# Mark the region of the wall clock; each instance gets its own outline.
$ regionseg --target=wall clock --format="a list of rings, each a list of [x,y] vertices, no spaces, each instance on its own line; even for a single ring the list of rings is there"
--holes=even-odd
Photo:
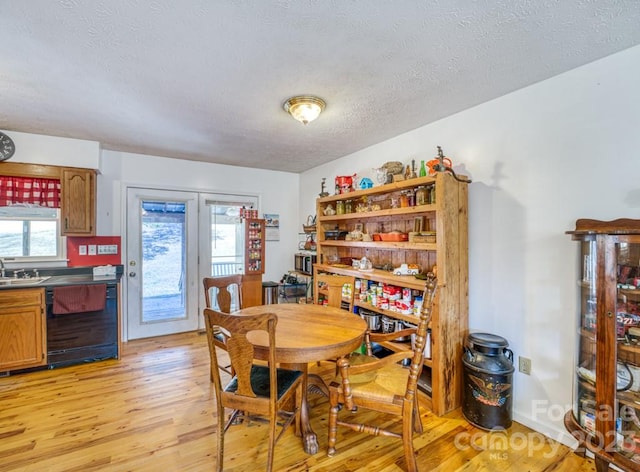
[[[10,159],[14,155],[15,151],[15,145],[12,139],[4,133],[0,132],[0,162]]]

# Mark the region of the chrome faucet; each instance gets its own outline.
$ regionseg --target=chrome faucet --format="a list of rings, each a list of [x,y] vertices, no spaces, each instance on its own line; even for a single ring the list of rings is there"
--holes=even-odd
[[[23,269],[17,269],[13,271],[13,276],[14,278],[18,278],[18,274],[23,273],[26,271]]]
[[[0,259],[0,277],[5,277],[5,268],[4,261],[1,257]]]

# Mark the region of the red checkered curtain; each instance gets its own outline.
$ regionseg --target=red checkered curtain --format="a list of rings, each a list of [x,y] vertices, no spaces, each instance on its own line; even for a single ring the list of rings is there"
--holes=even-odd
[[[17,204],[31,204],[43,207],[56,208],[60,208],[60,181],[56,179],[0,176],[0,206],[9,206]]]

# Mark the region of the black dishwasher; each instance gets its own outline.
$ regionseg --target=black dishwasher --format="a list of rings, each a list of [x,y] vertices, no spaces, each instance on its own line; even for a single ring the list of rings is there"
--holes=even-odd
[[[48,366],[51,368],[118,357],[118,288],[117,283],[107,283],[105,304],[103,310],[59,315],[53,314],[53,300],[54,288],[49,286],[46,290],[47,328],[47,348]]]

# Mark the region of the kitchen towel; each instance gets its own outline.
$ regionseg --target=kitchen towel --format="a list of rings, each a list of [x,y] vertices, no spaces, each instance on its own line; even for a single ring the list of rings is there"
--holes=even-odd
[[[80,285],[57,287],[53,287],[53,315],[96,311],[100,311],[104,309],[106,301],[106,284],[91,284],[89,285]]]

